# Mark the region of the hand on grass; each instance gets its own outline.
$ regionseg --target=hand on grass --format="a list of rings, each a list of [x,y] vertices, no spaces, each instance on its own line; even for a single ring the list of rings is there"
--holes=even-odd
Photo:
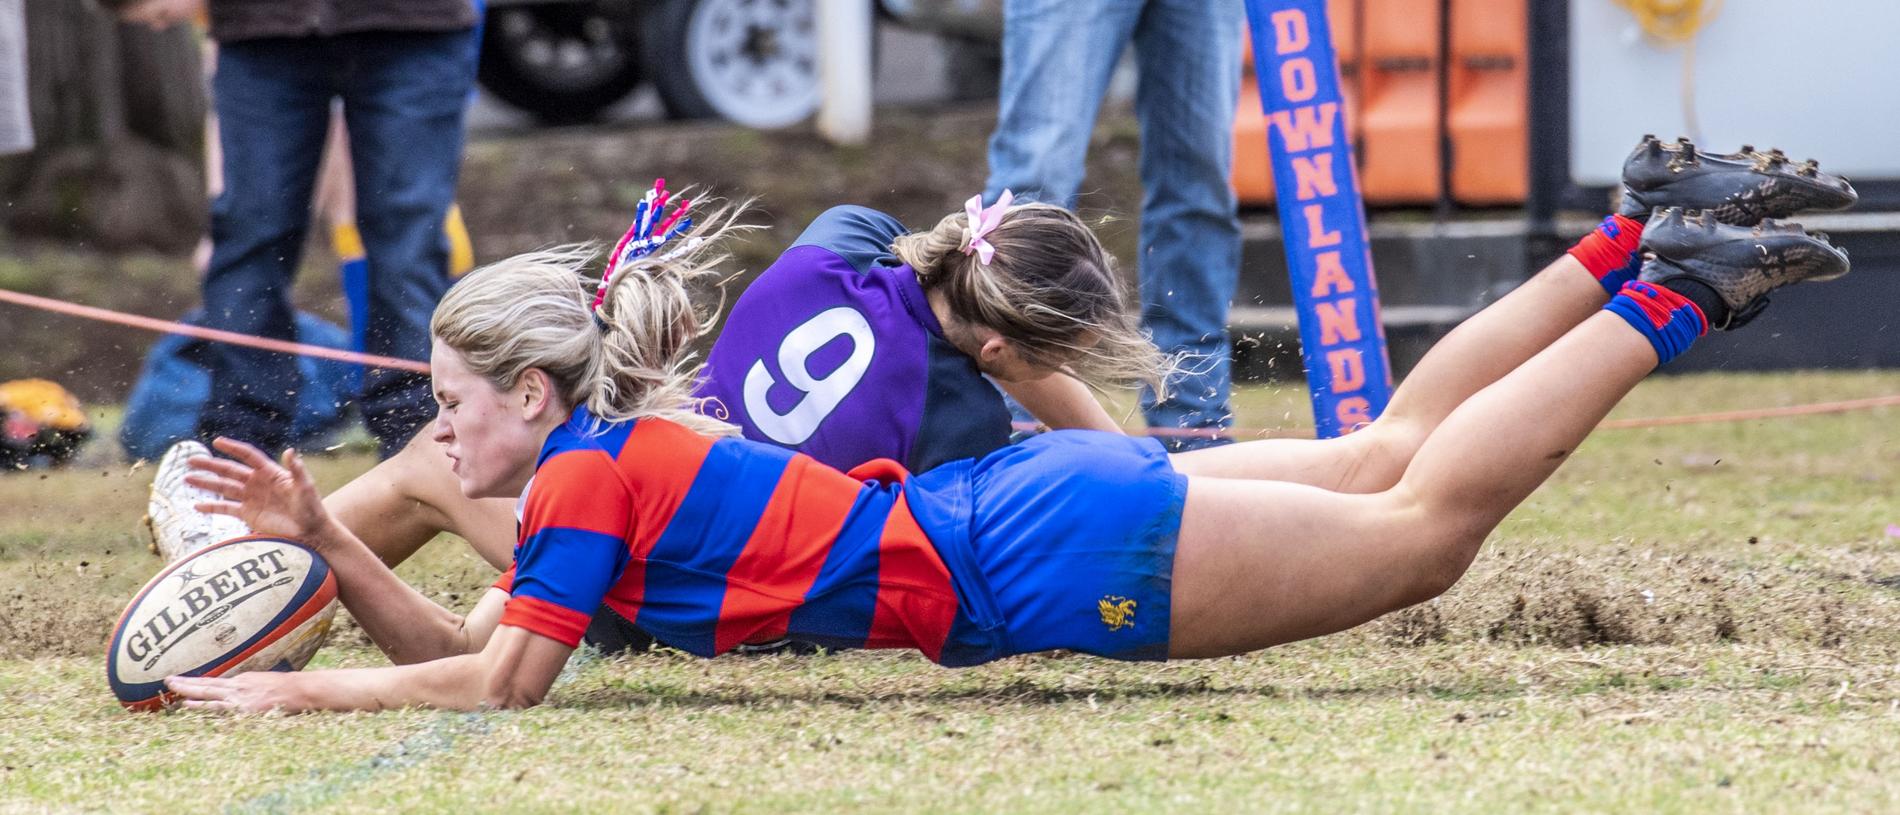
[[[296,689],[297,675],[264,671],[253,671],[226,677],[198,677],[174,676],[166,678],[165,683],[168,689],[183,698],[176,705],[185,709],[240,713],[296,713],[308,709],[308,704]]]
[[[233,516],[242,520],[256,533],[291,538],[315,546],[319,535],[332,520],[299,454],[287,448],[277,462],[252,445],[232,439],[221,437],[213,441],[213,447],[232,458],[194,457],[187,462],[194,472],[186,476],[186,482],[214,493],[226,500],[201,503],[195,506],[201,511]]]

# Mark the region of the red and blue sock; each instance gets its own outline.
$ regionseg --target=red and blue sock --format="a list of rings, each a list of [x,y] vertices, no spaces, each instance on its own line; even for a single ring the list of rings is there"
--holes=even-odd
[[[1658,366],[1668,362],[1680,354],[1708,330],[1708,322],[1701,309],[1688,299],[1671,290],[1640,281],[1629,281],[1615,294],[1604,308],[1621,317],[1649,340],[1659,357]]]
[[[1638,250],[1644,226],[1643,222],[1618,214],[1613,214],[1606,217],[1596,229],[1568,250],[1568,254],[1576,259],[1593,275],[1608,294],[1616,295],[1626,283],[1636,279],[1641,267],[1641,256]]]

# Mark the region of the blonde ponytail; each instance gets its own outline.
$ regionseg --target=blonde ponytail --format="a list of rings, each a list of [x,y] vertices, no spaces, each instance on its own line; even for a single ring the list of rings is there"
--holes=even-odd
[[[1065,371],[1101,391],[1145,383],[1158,394],[1164,393],[1164,381],[1179,365],[1159,351],[1139,325],[1139,317],[1116,274],[1114,261],[1082,219],[1066,208],[1032,203],[1009,207],[1000,223],[983,238],[995,248],[991,262],[985,265],[976,254],[963,251],[969,247],[969,218],[961,212],[944,217],[932,230],[898,237],[892,251],[915,271],[924,289],[941,293],[955,317],[993,330],[1010,342],[1025,361],[1040,368]]]
[[[701,413],[693,390],[698,371],[689,345],[708,331],[719,308],[703,306],[695,294],[717,277],[719,265],[729,257],[719,246],[729,234],[753,228],[735,223],[745,206],[720,207],[654,255],[629,260],[614,272],[598,312],[589,307],[594,298],[587,281],[598,274],[597,249],[582,244],[517,255],[475,270],[453,286],[438,306],[431,323],[432,335],[459,353],[471,370],[502,390],[513,387],[530,367],[546,371],[566,405],[582,406],[604,422],[661,417],[708,435],[735,435],[733,425]]]
[[[652,416],[669,419],[702,433],[724,435],[737,434],[735,426],[700,412],[703,400],[692,395],[699,368],[690,351],[691,343],[711,331],[723,302],[703,306],[694,293],[719,281],[720,268],[731,256],[723,250],[724,238],[736,232],[755,228],[734,222],[746,207],[742,205],[716,208],[686,233],[655,254],[629,260],[614,271],[597,313],[607,329],[602,333],[599,376],[586,404],[593,414],[611,421]]]

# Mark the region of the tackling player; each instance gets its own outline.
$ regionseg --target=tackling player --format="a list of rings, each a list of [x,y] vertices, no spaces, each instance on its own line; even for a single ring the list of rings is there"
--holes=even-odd
[[[884,458],[919,473],[951,460],[979,457],[1007,444],[1011,425],[998,385],[1050,427],[1120,431],[1090,391],[1147,382],[1158,388],[1167,363],[1139,329],[1108,255],[1087,225],[1067,209],[1043,204],[1013,205],[1007,196],[985,209],[976,198],[926,232],[911,233],[890,215],[853,205],[823,212],[736,300],[692,394],[703,413],[734,425],[748,438],[794,449],[841,470]],[[513,499],[469,499],[461,490],[440,445],[421,434],[399,454],[327,497],[327,507],[389,565],[398,565],[443,530],[459,535],[500,571],[512,561],[517,522]],[[150,513],[156,546],[167,560],[248,531],[231,518],[208,518],[189,507],[207,497],[184,486],[185,460],[207,451],[188,441],[170,450],[157,467]],[[690,203],[671,198],[660,181],[636,209],[635,223],[610,254],[606,279],[625,272],[633,259],[687,239]],[[605,652],[644,648],[649,638],[603,607],[587,639]],[[570,249],[538,256],[541,262],[585,267],[590,254]],[[961,250],[973,243],[983,248],[980,266]],[[691,331],[711,325],[703,314]]]

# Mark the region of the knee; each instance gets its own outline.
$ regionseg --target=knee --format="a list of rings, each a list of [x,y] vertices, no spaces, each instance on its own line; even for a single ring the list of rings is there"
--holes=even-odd
[[[452,196],[418,185],[387,189],[376,194],[360,196],[357,222],[366,243],[384,243],[394,240],[435,237],[440,234]]]
[[[1387,416],[1334,442],[1344,446],[1339,455],[1346,464],[1339,472],[1338,482],[1327,486],[1336,491],[1359,494],[1384,492],[1396,488],[1428,432],[1417,423]]]
[[[1426,601],[1442,595],[1459,582],[1468,570],[1485,538],[1483,534],[1448,535],[1421,559],[1406,606]]]
[[[1378,447],[1393,459],[1408,463],[1420,448],[1433,429],[1431,425],[1408,416],[1388,414],[1382,416],[1363,428],[1359,433],[1370,437]]]
[[[301,241],[308,227],[309,219],[307,207],[286,205],[284,196],[267,194],[228,182],[223,192],[213,199],[209,210],[211,235],[215,243],[240,245],[247,248],[283,244],[277,251],[282,251],[291,244]]]
[[[1419,501],[1415,506],[1415,518],[1410,536],[1414,546],[1410,572],[1402,582],[1403,588],[1398,607],[1402,608],[1440,596],[1461,580],[1471,565],[1492,528],[1474,514],[1450,510],[1437,510]]]
[[[1080,187],[1084,174],[1083,145],[1070,146],[1063,133],[1044,131],[1007,134],[1001,129],[991,151],[991,175],[986,186],[994,192],[988,197],[992,200],[1006,188],[1019,198],[1066,207],[1074,207],[1075,191]]]

